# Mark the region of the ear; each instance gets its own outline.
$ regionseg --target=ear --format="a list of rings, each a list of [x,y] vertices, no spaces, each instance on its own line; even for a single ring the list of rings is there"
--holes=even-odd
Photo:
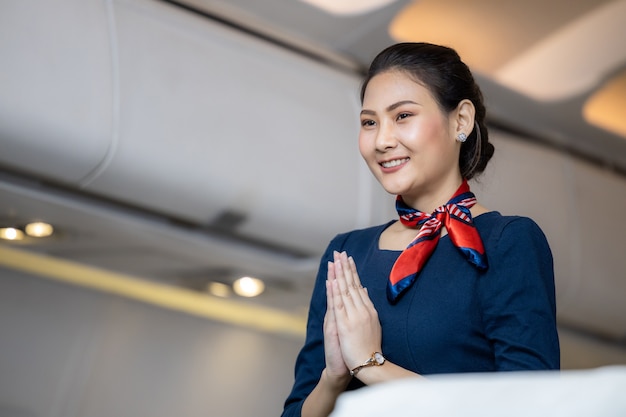
[[[454,113],[454,132],[455,136],[462,132],[469,136],[474,128],[475,108],[472,102],[467,99],[463,99],[465,100],[460,101]]]

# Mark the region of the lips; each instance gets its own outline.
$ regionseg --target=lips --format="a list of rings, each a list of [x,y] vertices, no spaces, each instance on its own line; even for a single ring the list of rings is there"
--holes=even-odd
[[[401,165],[407,162],[408,162],[409,158],[403,158],[401,159],[395,159],[378,163],[384,168],[393,168]]]

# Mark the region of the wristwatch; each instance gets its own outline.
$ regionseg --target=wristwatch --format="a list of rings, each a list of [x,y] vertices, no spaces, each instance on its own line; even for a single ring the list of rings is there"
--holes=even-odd
[[[374,352],[369,359],[368,358],[365,362],[349,371],[351,376],[355,376],[361,369],[365,367],[376,366],[380,366],[384,364],[386,360],[382,353],[378,352]]]

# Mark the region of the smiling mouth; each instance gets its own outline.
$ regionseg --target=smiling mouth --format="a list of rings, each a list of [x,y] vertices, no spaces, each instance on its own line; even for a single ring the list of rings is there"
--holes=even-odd
[[[401,165],[405,163],[409,160],[409,158],[405,158],[403,159],[399,159],[388,161],[386,161],[379,164],[384,168],[392,168]]]

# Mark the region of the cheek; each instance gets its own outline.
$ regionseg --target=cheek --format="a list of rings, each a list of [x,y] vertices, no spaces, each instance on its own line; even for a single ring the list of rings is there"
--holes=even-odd
[[[419,127],[420,131],[420,135],[424,141],[429,142],[435,142],[440,141],[444,131],[441,121],[433,117],[423,120]]]
[[[362,132],[359,133],[358,140],[358,145],[360,153],[363,158],[367,160],[368,159],[368,155],[371,156],[372,152],[372,144],[370,140],[369,139],[367,134]]]
[[[375,142],[370,135],[366,131],[365,133],[361,132],[359,135],[358,141],[359,151],[363,159],[370,170],[377,177],[377,172],[376,168],[378,165],[376,161],[376,151]]]
[[[426,151],[427,149],[433,152],[441,152],[447,145],[447,141],[448,137],[446,128],[442,121],[436,118],[422,119],[419,124],[412,125],[410,133],[407,130],[405,137],[409,140],[419,149]]]

